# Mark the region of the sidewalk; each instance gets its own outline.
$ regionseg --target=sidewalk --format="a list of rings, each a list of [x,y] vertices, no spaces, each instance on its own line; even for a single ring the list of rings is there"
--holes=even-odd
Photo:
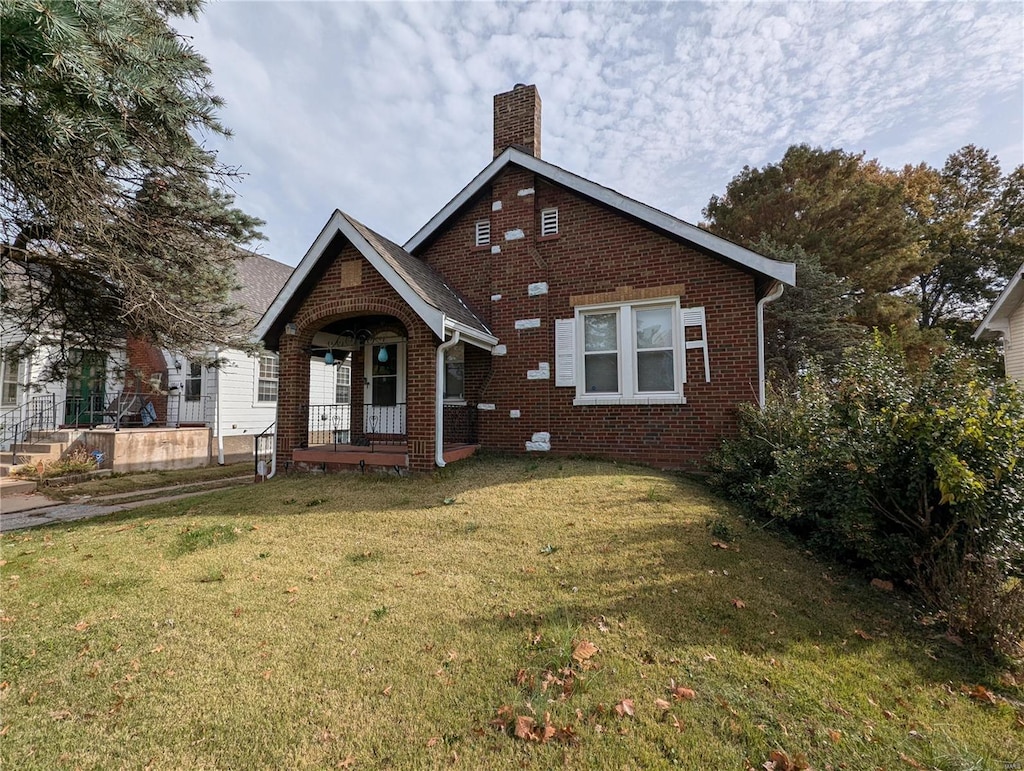
[[[146,489],[94,497],[84,497],[80,500],[69,502],[54,501],[37,492],[29,494],[6,496],[0,503],[0,533],[61,522],[70,522],[166,502],[171,502],[230,488],[254,482],[250,475],[184,485]],[[184,487],[204,487],[208,488],[175,494],[169,492]],[[143,500],[127,500],[141,497],[146,496]]]

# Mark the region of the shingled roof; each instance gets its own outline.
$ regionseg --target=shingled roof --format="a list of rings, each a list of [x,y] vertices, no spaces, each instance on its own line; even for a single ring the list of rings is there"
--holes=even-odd
[[[257,325],[253,336],[258,340],[263,340],[268,347],[276,349],[278,337],[328,263],[337,253],[332,247],[339,237],[349,242],[382,276],[438,337],[444,339],[447,333],[458,330],[467,342],[487,348],[496,344],[497,340],[483,320],[473,312],[460,294],[446,283],[440,274],[430,266],[401,247],[337,209]]]
[[[287,281],[293,270],[291,266],[252,252],[245,252],[245,256],[235,264],[238,287],[230,295],[231,302],[243,306],[255,323],[266,311]]]

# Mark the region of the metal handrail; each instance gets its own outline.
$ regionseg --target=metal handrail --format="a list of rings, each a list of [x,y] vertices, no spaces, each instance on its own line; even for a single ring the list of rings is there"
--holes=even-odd
[[[273,457],[276,450],[276,439],[274,431],[276,421],[254,437],[254,476],[263,480],[268,477],[273,465]],[[265,447],[268,437],[271,440],[269,452]],[[261,461],[264,467],[261,470]],[[263,457],[269,454],[269,458]],[[270,463],[266,463],[269,459]]]

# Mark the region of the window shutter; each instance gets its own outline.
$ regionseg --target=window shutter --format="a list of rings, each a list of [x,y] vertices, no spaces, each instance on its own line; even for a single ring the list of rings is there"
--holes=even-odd
[[[556,320],[555,319],[555,387],[575,387],[576,383],[575,364],[575,345],[576,341],[575,328],[575,319]]]
[[[704,367],[704,382],[710,382],[710,367],[707,340],[705,307],[698,307],[681,309],[683,332],[685,342],[684,351],[694,349],[701,349]],[[686,327],[700,327],[700,338],[696,340],[686,340]]]

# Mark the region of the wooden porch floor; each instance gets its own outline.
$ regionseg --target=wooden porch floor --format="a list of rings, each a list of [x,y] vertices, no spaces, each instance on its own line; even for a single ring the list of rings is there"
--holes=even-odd
[[[359,466],[361,463],[367,467],[408,467],[408,446],[405,442],[396,444],[376,444],[371,447],[346,444],[335,444],[318,445],[293,450],[293,463],[322,464],[345,466]],[[443,457],[446,463],[454,462],[473,455],[479,448],[480,444],[444,444]]]

